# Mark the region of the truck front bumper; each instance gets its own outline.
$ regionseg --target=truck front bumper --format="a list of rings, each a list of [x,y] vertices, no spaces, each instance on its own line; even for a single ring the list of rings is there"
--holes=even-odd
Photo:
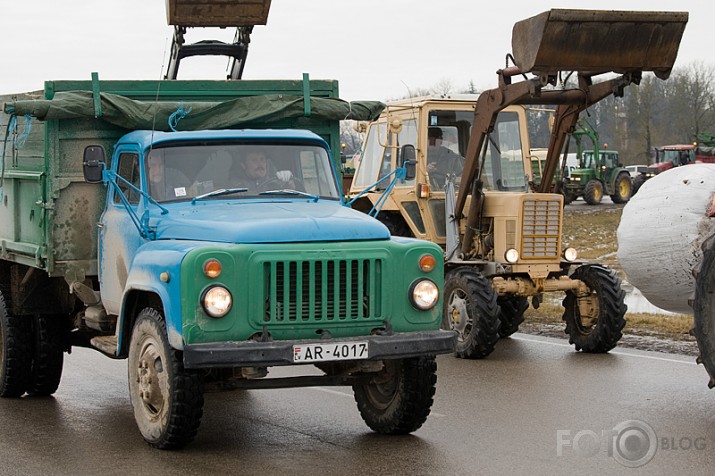
[[[390,335],[376,335],[331,339],[277,341],[263,342],[255,341],[211,343],[186,345],[183,352],[183,360],[185,368],[244,367],[294,365],[294,346],[310,344],[328,344],[334,342],[346,343],[355,342],[368,342],[368,360],[386,360],[449,353],[453,351],[457,335],[455,331],[438,330],[409,333],[397,333]]]

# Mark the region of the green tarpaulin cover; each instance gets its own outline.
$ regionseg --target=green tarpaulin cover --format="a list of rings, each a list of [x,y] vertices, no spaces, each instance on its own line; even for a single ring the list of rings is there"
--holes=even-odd
[[[131,130],[148,129],[170,131],[169,118],[181,108],[189,113],[175,125],[176,130],[193,130],[239,128],[259,123],[264,125],[287,119],[306,116],[303,97],[279,94],[243,97],[221,102],[191,102],[179,103],[174,101],[158,102],[137,101],[124,96],[108,93],[101,93],[101,119],[120,127]],[[6,113],[18,115],[28,114],[40,120],[95,117],[94,97],[91,91],[58,92],[52,100],[18,100],[6,102],[3,109]],[[349,102],[335,98],[310,97],[310,117],[331,120],[376,120],[385,105],[378,101],[359,101]]]

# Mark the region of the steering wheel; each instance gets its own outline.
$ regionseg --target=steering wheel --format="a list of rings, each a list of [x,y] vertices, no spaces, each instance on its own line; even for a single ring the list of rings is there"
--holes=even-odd
[[[287,182],[285,182],[276,177],[273,177],[268,179],[262,183],[258,185],[257,189],[261,191],[265,191],[279,189],[286,189],[284,188],[294,189],[300,191],[305,191],[304,185],[302,181],[294,177]]]

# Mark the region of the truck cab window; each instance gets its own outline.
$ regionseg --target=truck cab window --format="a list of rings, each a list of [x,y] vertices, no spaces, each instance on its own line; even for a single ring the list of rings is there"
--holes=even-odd
[[[128,182],[135,186],[136,188],[140,188],[140,181],[138,155],[134,153],[123,153],[119,155],[117,174]],[[139,194],[122,180],[117,180],[118,189],[115,193],[114,202],[122,202],[118,195],[120,193],[124,195],[130,204],[137,204],[139,200]]]

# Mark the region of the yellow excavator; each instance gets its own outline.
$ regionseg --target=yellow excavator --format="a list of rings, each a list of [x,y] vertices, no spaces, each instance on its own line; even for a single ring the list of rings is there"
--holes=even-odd
[[[507,55],[506,67],[497,71],[498,86],[473,97],[412,98],[387,105],[379,120],[369,124],[350,192],[353,207],[378,216],[394,234],[424,238],[442,245],[445,251],[444,328],[458,330],[457,357],[482,358],[491,353],[499,337],[506,337],[517,330],[531,297],[533,306],[539,306],[544,293],[563,292],[565,330],[577,351],[608,352],[622,336],[626,307],[620,279],[613,269],[577,261],[577,250],[562,247],[563,196],[553,178],[582,111],[608,96],[622,96],[627,85],[638,85],[645,71],[667,80],[674,64],[689,14],[682,12],[650,12],[553,9],[514,24],[512,36],[512,54]],[[535,185],[525,110],[533,105],[555,105],[549,147],[540,182]]]

